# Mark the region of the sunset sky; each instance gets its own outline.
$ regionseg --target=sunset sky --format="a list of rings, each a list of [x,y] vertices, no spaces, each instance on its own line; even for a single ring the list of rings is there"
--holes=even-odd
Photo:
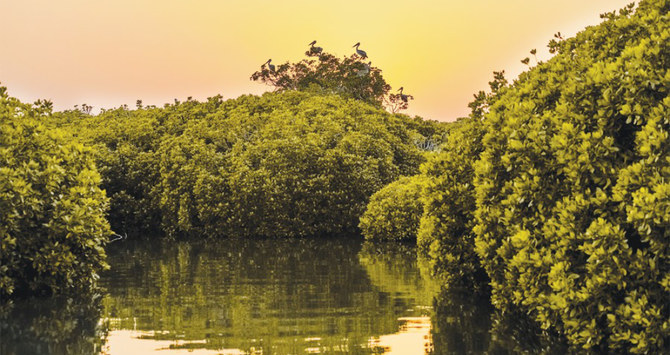
[[[249,76],[271,57],[276,64],[302,59],[310,41],[315,40],[327,51],[342,56],[353,53],[352,45],[359,41],[374,65],[382,69],[386,79],[394,88],[402,87],[415,97],[407,113],[431,119],[450,120],[466,115],[473,93],[486,88],[492,71],[504,69],[512,79],[527,67],[520,63],[530,49],[537,48],[540,59],[549,59],[546,45],[556,31],[571,36],[586,26],[600,23],[599,14],[623,7],[632,0],[554,0],[364,1],[282,0],[0,0],[0,83],[9,88],[9,94],[27,102],[45,98],[53,100],[56,109],[66,109],[84,103],[94,106],[94,110],[127,104],[133,107],[136,99],[157,105],[192,96],[198,100],[221,93],[226,98],[267,91],[269,87],[250,81]]]

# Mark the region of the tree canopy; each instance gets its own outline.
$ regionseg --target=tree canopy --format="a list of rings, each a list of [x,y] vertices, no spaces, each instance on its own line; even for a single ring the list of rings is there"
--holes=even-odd
[[[392,88],[385,80],[380,69],[373,66],[371,61],[367,58],[355,53],[350,56],[341,58],[329,53],[325,52],[319,47],[312,46],[305,54],[307,58],[295,63],[288,62],[275,66],[270,63],[263,64],[260,70],[252,74],[251,80],[258,81],[274,87],[276,91],[294,90],[319,92],[329,94],[337,94],[345,98],[351,98],[362,101],[377,107],[386,107],[390,112],[395,113],[408,108],[408,101],[414,98],[410,95],[391,92]]]
[[[110,195],[112,204],[111,222],[115,228],[158,229],[173,235],[192,234],[215,236],[310,236],[320,234],[338,234],[356,231],[358,220],[370,196],[383,186],[403,175],[416,174],[425,152],[442,139],[444,125],[401,115],[393,115],[369,103],[339,95],[290,90],[223,101],[219,96],[202,103],[192,100],[160,108],[144,107],[133,110],[121,108],[93,116],[75,110],[55,114],[51,122],[72,132],[82,141],[95,146],[105,188]]]

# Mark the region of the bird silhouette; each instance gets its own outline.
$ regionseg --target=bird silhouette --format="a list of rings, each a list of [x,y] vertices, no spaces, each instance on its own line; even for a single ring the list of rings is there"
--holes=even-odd
[[[403,102],[407,103],[408,101],[408,95],[403,94],[404,87],[400,87],[398,91],[399,91],[400,97]]]
[[[310,48],[310,52],[312,53],[319,54],[322,52],[323,48],[321,47],[315,46],[316,44],[316,40],[315,40],[310,43],[309,42]]]
[[[262,68],[264,67],[262,66],[268,65],[269,70],[273,72],[275,71],[275,66],[272,64],[271,63],[272,59],[268,59],[268,61],[264,63],[261,67]]]
[[[368,58],[367,57],[367,53],[359,48],[360,44],[360,41],[353,46],[353,48],[356,48],[356,53],[364,59]]]

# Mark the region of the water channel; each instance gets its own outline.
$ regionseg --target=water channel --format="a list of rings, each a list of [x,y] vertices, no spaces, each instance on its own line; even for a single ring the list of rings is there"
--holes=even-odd
[[[424,262],[417,260],[415,246],[391,243],[364,243],[358,238],[334,239],[227,239],[208,241],[130,240],[112,244],[108,249],[110,269],[101,275],[100,284],[104,292],[82,298],[32,299],[0,307],[0,354],[100,354],[121,355],[144,354],[303,354],[316,353],[339,354],[427,354],[510,353],[515,345],[492,331],[492,311],[487,301],[478,299],[467,292],[440,292],[440,283],[431,277]]]

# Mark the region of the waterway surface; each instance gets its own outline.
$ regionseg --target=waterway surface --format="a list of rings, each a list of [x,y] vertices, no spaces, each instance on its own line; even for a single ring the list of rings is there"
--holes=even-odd
[[[213,241],[170,241],[166,240],[124,241],[110,245],[108,252],[111,268],[102,275],[100,284],[104,290],[100,294],[78,298],[22,301],[0,310],[1,354],[109,354],[113,355],[160,354],[412,354],[508,353],[507,341],[491,332],[491,309],[487,302],[473,297],[467,292],[440,292],[440,283],[430,277],[427,265],[417,260],[415,247],[396,243],[365,244],[358,238],[344,239],[225,239]]]

